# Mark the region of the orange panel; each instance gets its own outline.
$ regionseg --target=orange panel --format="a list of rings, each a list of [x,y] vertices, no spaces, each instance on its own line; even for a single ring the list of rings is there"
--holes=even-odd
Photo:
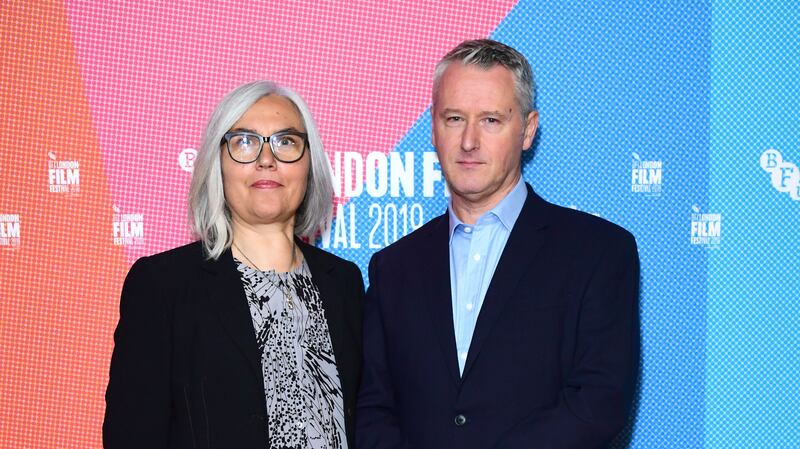
[[[94,131],[63,5],[59,3],[29,2],[5,2],[0,8],[0,140],[0,218],[19,215],[19,246],[0,246],[0,439],[0,447],[85,448],[101,446],[100,435],[113,329],[116,323],[119,292],[127,265],[122,249],[112,244],[112,206],[98,142]]]

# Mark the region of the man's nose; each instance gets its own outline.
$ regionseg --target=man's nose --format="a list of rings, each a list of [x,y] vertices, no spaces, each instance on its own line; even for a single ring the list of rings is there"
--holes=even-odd
[[[479,148],[480,140],[480,135],[478,125],[473,123],[467,123],[463,131],[461,138],[461,149],[468,152]]]

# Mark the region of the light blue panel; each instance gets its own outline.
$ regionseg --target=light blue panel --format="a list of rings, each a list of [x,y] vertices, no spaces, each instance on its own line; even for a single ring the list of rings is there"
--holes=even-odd
[[[800,202],[771,185],[769,174],[758,165],[761,154],[768,149],[778,150],[786,161],[800,167],[800,6],[795,2],[764,1],[747,3],[718,1],[713,3],[711,167],[711,210],[722,214],[722,243],[709,258],[707,363],[706,448],[800,448],[800,264]]]

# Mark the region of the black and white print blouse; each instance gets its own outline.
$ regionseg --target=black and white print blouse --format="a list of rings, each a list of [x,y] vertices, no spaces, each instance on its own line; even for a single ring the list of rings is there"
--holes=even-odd
[[[262,272],[235,259],[243,282],[261,357],[268,418],[267,422],[271,449],[324,449],[347,449],[343,408],[343,394],[328,327],[318,289],[312,281],[310,272],[305,261],[296,269],[287,273],[278,273],[273,270]],[[292,299],[287,300],[284,292],[288,292]]]

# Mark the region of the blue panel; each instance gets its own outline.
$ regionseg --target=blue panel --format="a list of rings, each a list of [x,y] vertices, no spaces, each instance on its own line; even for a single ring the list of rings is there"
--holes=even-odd
[[[643,351],[641,383],[635,416],[613,448],[800,448],[800,378],[797,374],[800,338],[800,201],[783,187],[796,181],[790,167],[800,165],[800,7],[790,3],[750,5],[714,4],[713,21],[710,3],[689,1],[553,2],[521,0],[491,36],[521,50],[530,60],[538,77],[541,126],[534,157],[526,157],[525,178],[549,201],[595,213],[632,231],[637,237],[642,265],[641,304]],[[370,254],[418,224],[444,212],[446,204],[442,182],[434,182],[433,196],[422,195],[426,170],[423,166],[424,153],[430,153],[430,114],[427,110],[392,151],[403,157],[413,154],[414,192],[411,197],[356,195],[343,209],[327,247],[359,264],[365,274]],[[780,153],[788,171],[774,182],[758,160],[768,148]],[[348,216],[352,206],[356,227]]]
[[[494,33],[494,37],[524,51],[538,74],[541,135],[534,159],[526,168],[526,177],[546,199],[592,212],[626,227],[637,236],[642,264],[641,299],[643,350],[641,389],[635,421],[618,440],[616,447],[652,448],[657,447],[702,448],[703,437],[706,247],[689,244],[691,207],[708,210],[707,170],[709,107],[709,11],[705,5],[689,2],[521,2]],[[658,196],[632,192],[632,162],[639,160],[661,162],[662,190]]]
[[[426,166],[424,162],[426,154],[435,161],[435,152],[431,144],[431,122],[430,111],[426,110],[401,140],[387,157],[411,162],[402,166],[392,166],[391,162],[387,161],[389,179],[402,168],[413,174],[413,195],[407,198],[405,190],[400,190],[399,197],[392,196],[390,192],[382,196],[371,196],[364,188],[364,193],[354,197],[343,207],[344,219],[340,216],[335,219],[330,239],[319,245],[334,253],[355,262],[360,267],[367,283],[367,268],[370,257],[377,250],[391,243],[433,218],[446,212],[447,202],[444,179],[438,162]],[[424,195],[426,179],[430,180],[433,190],[429,196]],[[341,244],[342,239],[336,239],[336,234],[345,236],[345,244]],[[361,246],[355,249],[351,241]],[[355,219],[351,220],[351,208]]]

